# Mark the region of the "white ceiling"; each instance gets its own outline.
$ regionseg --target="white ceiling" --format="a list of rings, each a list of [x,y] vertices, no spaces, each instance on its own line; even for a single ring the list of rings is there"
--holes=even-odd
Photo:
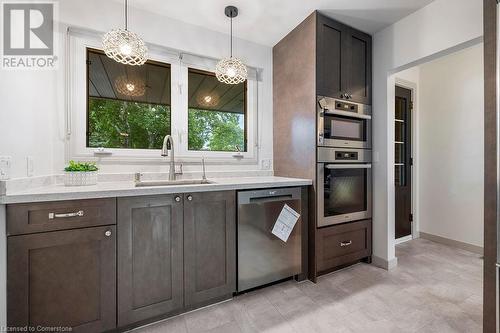
[[[237,37],[257,43],[269,46],[273,46],[312,12],[317,9],[329,16],[371,34],[380,30],[432,2],[434,0],[129,0],[129,5],[135,7],[213,30],[225,33],[229,32],[229,20],[224,14],[225,5],[236,5],[239,10],[239,15],[234,22],[234,32]]]

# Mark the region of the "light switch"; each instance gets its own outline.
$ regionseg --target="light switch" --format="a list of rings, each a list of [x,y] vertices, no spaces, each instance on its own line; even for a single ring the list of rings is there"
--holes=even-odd
[[[10,179],[11,171],[12,157],[8,156],[0,156],[0,180],[6,180]]]

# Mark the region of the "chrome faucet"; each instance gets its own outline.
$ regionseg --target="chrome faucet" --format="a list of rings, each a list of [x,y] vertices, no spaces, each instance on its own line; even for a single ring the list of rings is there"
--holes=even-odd
[[[175,167],[174,156],[174,144],[173,139],[171,135],[166,135],[164,138],[161,152],[161,156],[165,157],[169,157],[168,150],[168,145],[170,145],[171,155],[170,154],[169,173],[169,181],[175,181],[176,179]]]

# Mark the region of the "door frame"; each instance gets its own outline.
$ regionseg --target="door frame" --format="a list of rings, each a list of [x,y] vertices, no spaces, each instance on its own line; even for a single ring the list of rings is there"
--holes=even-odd
[[[414,239],[419,238],[419,221],[418,182],[419,158],[418,139],[418,134],[419,126],[417,114],[418,110],[418,98],[416,98],[418,91],[417,92],[418,87],[417,83],[398,78],[396,72],[395,86],[411,90],[411,101],[413,104],[413,108],[410,113],[411,115],[411,155],[413,159],[413,164],[411,170],[411,179],[412,183],[411,194],[411,211],[413,215],[413,222],[411,226],[411,235],[399,238],[395,238],[395,245]],[[395,219],[393,223],[396,223]]]

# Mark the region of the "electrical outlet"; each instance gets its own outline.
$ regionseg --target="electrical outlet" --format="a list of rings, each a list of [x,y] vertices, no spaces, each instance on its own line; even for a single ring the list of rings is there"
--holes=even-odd
[[[0,156],[0,180],[6,180],[10,179],[11,171],[12,157],[8,156]]]
[[[272,163],[270,159],[263,159],[262,162],[262,169],[265,170],[270,170],[271,168],[271,163]]]
[[[27,175],[28,177],[32,177],[34,173],[34,161],[32,156],[28,156],[26,157],[27,167]]]

